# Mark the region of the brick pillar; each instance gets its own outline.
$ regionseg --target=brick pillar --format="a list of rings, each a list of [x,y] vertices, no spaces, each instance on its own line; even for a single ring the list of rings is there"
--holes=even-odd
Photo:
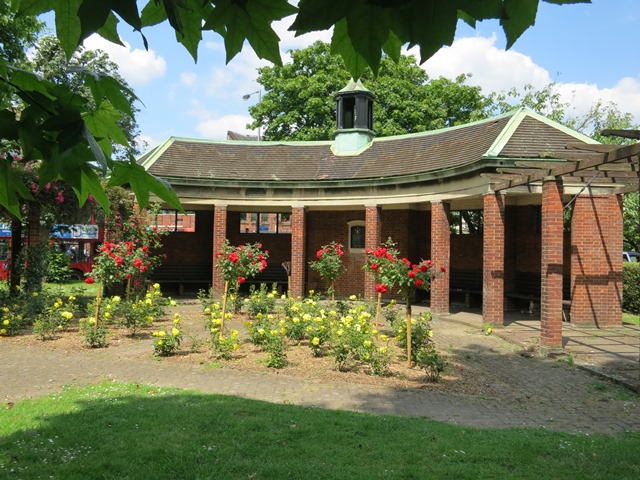
[[[381,209],[375,205],[367,205],[365,208],[365,249],[375,249],[379,247],[382,241],[381,236]],[[375,281],[372,275],[368,274],[365,274],[364,287],[364,296],[368,299],[374,299],[378,297],[375,289]]]
[[[450,274],[450,206],[448,203],[436,202],[431,202],[431,258],[438,276],[431,284],[431,293],[430,308],[432,313],[437,314],[449,314],[450,296],[449,284]],[[440,272],[440,267],[445,269],[444,273]]]
[[[214,208],[213,235],[213,262],[212,289],[214,298],[221,298],[224,293],[224,279],[217,268],[215,268],[216,262],[215,254],[222,248],[227,236],[227,205],[215,205]]]
[[[500,193],[485,194],[483,200],[484,204],[483,251],[483,322],[498,325],[504,325],[504,287],[505,265],[505,195]]]
[[[541,274],[541,347],[543,351],[562,350],[562,314],[563,244],[563,207],[561,195],[563,191],[562,180],[551,177],[544,178],[542,197]]]
[[[291,238],[291,285],[288,286],[292,297],[301,297],[305,295],[306,257],[306,238],[305,211],[304,207],[293,207],[291,217],[291,227],[292,231]]]
[[[571,237],[572,246],[571,263],[571,287],[572,297],[570,318],[572,323],[587,323],[599,326],[621,325],[622,314],[621,310],[622,294],[622,260],[623,226],[621,200],[619,195],[579,195],[574,204]]]

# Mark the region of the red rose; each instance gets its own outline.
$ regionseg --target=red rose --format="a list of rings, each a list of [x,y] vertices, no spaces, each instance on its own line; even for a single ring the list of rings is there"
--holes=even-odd
[[[376,284],[376,291],[382,294],[387,293],[388,291],[388,287],[384,284]]]
[[[245,282],[246,280],[246,278],[241,276],[240,278],[239,276],[237,280],[238,284],[241,284]]]
[[[85,280],[86,285],[87,284],[91,284],[95,283],[95,282],[94,278],[91,277],[87,277]]]
[[[413,278],[412,279],[416,277],[416,273],[414,271],[410,271],[408,274],[409,278]]]
[[[321,249],[317,251],[316,256],[317,259],[321,259],[324,253],[324,251],[325,250]]]
[[[443,273],[447,272],[446,271],[445,267],[440,267],[441,272]]]
[[[420,269],[421,272],[426,272],[428,271],[428,267],[425,263],[421,264]]]
[[[417,279],[416,282],[415,281],[417,287],[419,288],[423,286],[423,281],[421,279]]]
[[[374,263],[371,265],[371,269],[375,271],[376,270],[379,268],[378,264]]]

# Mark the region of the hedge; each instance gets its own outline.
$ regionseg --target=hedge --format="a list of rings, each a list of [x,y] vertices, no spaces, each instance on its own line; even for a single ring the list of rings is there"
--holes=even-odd
[[[628,262],[623,262],[623,303],[622,307],[624,312],[635,314],[640,314],[640,263]]]

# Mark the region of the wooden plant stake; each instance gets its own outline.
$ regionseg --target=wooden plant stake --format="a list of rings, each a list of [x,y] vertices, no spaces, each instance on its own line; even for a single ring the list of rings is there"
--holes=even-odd
[[[379,322],[381,309],[381,305],[382,293],[378,292],[377,306],[376,313],[376,318],[375,329],[377,333],[379,330]]]
[[[94,327],[94,331],[97,331],[98,326],[99,314],[101,299],[102,283],[98,283],[98,287],[96,297],[96,306]]]
[[[225,280],[225,285],[224,289],[223,300],[221,317],[220,334],[220,338],[223,338],[224,323],[226,312],[227,298],[228,294],[229,282]]]
[[[407,350],[408,364],[408,368],[411,368],[412,364],[411,359],[411,315],[409,312],[407,315],[407,325],[406,329],[407,337]]]

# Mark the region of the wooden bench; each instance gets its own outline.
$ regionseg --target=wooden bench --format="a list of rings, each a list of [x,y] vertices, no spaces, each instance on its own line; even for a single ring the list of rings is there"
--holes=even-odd
[[[528,302],[528,312],[533,315],[536,305],[540,303],[541,291],[541,274],[538,272],[527,272],[517,271],[515,275],[514,288],[513,290],[505,292],[505,297],[515,300],[522,300]]]
[[[152,282],[157,282],[161,284],[178,284],[178,292],[180,295],[184,294],[184,288],[185,284],[201,284],[210,286],[212,279],[212,264],[203,263],[201,264],[163,264],[153,271],[150,278]]]
[[[254,276],[246,280],[245,284],[250,285],[256,285],[265,284],[270,287],[273,285],[277,285],[279,293],[282,293],[282,289],[286,290],[288,287],[288,278],[287,271],[280,265],[268,265],[265,269]]]
[[[483,274],[482,270],[473,270],[451,269],[450,272],[450,280],[449,284],[451,293],[462,293],[465,297],[465,306],[471,306],[471,295],[482,295],[483,278]]]
[[[525,272],[517,271],[514,284],[515,286],[514,290],[505,292],[505,297],[517,300],[523,300],[528,302],[528,313],[533,314],[536,309],[536,304],[539,304],[541,300],[541,274],[538,272]],[[562,305],[563,321],[569,321],[568,314],[571,306],[570,293],[570,278],[563,278],[563,298]]]

